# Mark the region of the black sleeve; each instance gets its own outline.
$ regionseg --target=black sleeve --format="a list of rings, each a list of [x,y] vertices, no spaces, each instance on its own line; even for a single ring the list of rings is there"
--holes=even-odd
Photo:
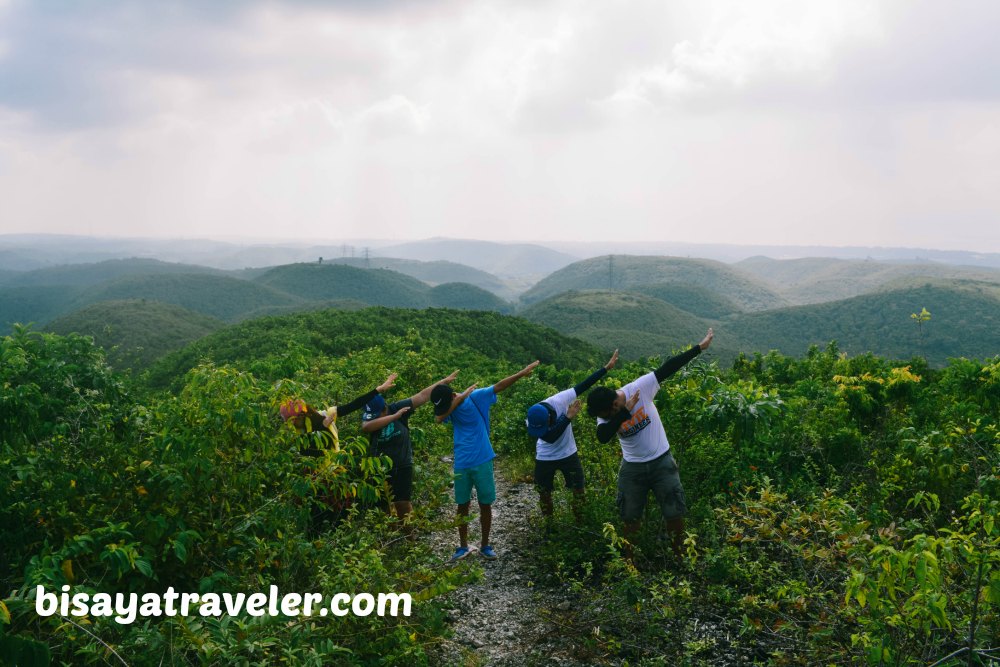
[[[560,416],[553,425],[541,438],[544,441],[548,443],[554,443],[564,432],[571,423],[571,421],[566,414]]]
[[[343,417],[364,407],[364,405],[373,399],[379,393],[376,388],[369,392],[355,399],[349,403],[343,406],[338,406],[337,411],[338,418]]]
[[[654,371],[657,381],[662,382],[675,373],[681,368],[701,353],[700,345],[696,344],[690,349],[665,361],[661,366]]]
[[[607,373],[607,368],[602,367],[578,384],[574,386],[574,390],[577,396],[580,396],[590,388]]]
[[[597,433],[598,441],[602,443],[607,443],[611,441],[621,425],[631,417],[630,411],[623,409],[611,417],[608,422],[598,424],[597,429]]]

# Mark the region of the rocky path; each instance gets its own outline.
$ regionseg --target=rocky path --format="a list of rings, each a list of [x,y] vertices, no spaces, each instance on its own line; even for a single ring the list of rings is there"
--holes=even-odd
[[[509,482],[499,465],[496,472],[497,500],[493,507],[492,543],[499,556],[494,562],[482,558],[477,551],[466,558],[478,560],[484,572],[483,579],[454,592],[447,597],[448,615],[454,635],[442,648],[437,658],[442,664],[495,666],[564,665],[584,664],[573,658],[572,640],[559,632],[559,617],[571,609],[571,596],[563,591],[540,585],[534,581],[530,561],[532,545],[538,538],[537,529],[532,527],[531,518],[538,514],[538,497],[532,483]],[[435,548],[443,554],[451,554],[457,545],[457,531],[433,536]],[[478,545],[480,533],[476,506],[474,501],[469,533],[470,545]]]

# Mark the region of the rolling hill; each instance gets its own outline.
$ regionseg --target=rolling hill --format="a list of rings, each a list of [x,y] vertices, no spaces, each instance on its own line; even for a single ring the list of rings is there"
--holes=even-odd
[[[141,299],[178,305],[190,310],[228,321],[237,319],[244,313],[265,307],[304,304],[308,299],[275,289],[269,286],[222,275],[206,274],[160,274],[123,277],[96,285],[85,290],[75,302],[76,308],[103,301]]]
[[[466,283],[479,287],[507,300],[513,299],[516,295],[513,289],[493,274],[462,264],[445,260],[428,261],[383,257],[371,257],[366,260],[362,258],[341,258],[330,261],[335,264],[343,264],[359,268],[379,268],[392,270],[412,277],[432,286],[448,283]]]
[[[541,276],[566,266],[578,258],[540,245],[528,244],[508,244],[483,241],[441,238],[434,238],[378,248],[378,254],[383,256],[430,261],[461,259],[462,263],[501,277]]]
[[[106,349],[109,363],[117,369],[129,368],[141,370],[165,354],[178,349],[224,326],[223,321],[171,304],[140,300],[98,302],[50,322],[44,330],[60,334],[77,333],[93,337],[96,344]]]
[[[524,318],[579,338],[607,350],[618,348],[625,359],[667,354],[676,349],[685,348],[701,339],[710,325],[707,321],[655,298],[639,294],[602,290],[592,290],[563,293],[532,305],[519,313]],[[733,358],[737,351],[731,337],[713,348],[713,353],[725,359]]]
[[[507,314],[513,310],[512,304],[503,300],[491,292],[471,284],[459,282],[451,282],[438,285],[427,291],[431,307],[450,308],[465,310],[481,310],[492,311]]]
[[[280,266],[273,268],[254,279],[255,284],[286,292],[310,301],[323,301],[335,299],[353,299],[373,305],[418,308],[429,306],[427,285],[415,279],[397,272],[381,269],[364,269],[334,264],[303,263]]]
[[[43,323],[74,309],[74,304],[80,295],[80,290],[69,286],[31,286],[27,287],[0,287],[0,336],[11,332],[13,324]]]
[[[930,279],[954,280],[958,279],[975,280],[1000,284],[1000,270],[988,268],[939,264],[934,262],[902,263],[868,260],[852,260],[825,258],[809,258],[786,260],[776,260],[765,257],[754,257],[737,263],[736,267],[765,281],[790,302],[797,305],[837,300],[877,291],[889,285],[913,284]]]
[[[9,287],[28,286],[51,286],[68,285],[79,287],[94,285],[107,281],[129,276],[172,274],[202,274],[224,275],[221,271],[202,266],[164,262],[155,259],[136,258],[106,260],[94,263],[61,265],[20,272],[13,276],[7,276],[2,283]]]
[[[418,348],[459,348],[463,352],[449,357],[449,364],[460,369],[472,359],[502,359],[518,365],[534,359],[561,367],[579,368],[591,365],[601,357],[602,352],[589,344],[519,318],[488,312],[461,311],[446,309],[405,310],[376,307],[353,312],[327,310],[280,317],[260,318],[222,329],[160,360],[150,369],[149,382],[153,387],[164,387],[175,381],[202,359],[210,359],[217,363],[247,364],[264,356],[263,351],[286,358],[285,351],[294,346],[299,352],[329,355],[345,355],[380,344],[391,336],[413,340],[415,330],[421,338]],[[276,372],[290,373],[294,371],[283,368]]]
[[[703,287],[674,283],[658,283],[658,284],[634,286],[629,291],[653,297],[687,312],[709,320],[718,320],[744,311],[735,302],[724,295]]]
[[[788,355],[801,355],[813,344],[823,346],[835,339],[841,350],[853,355],[869,352],[897,359],[924,356],[933,365],[943,365],[948,358],[960,356],[986,358],[1000,354],[1000,299],[989,287],[975,283],[941,282],[895,289],[833,302],[792,307],[767,312],[742,314],[732,319],[729,326],[738,337],[746,341],[748,351],[778,350]],[[920,312],[924,307],[931,313],[932,319],[918,328],[911,314]]]
[[[586,289],[602,289],[629,290],[648,285],[667,283],[697,287],[724,296],[743,310],[758,311],[788,305],[785,300],[755,278],[744,274],[720,262],[705,260],[670,257],[627,256],[598,257],[577,262],[558,270],[539,282],[521,296],[522,303],[531,304],[566,291]]]

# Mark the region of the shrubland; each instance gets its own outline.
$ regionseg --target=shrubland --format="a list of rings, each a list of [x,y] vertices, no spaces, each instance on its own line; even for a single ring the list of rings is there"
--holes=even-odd
[[[395,371],[401,374],[391,398],[405,397],[459,367],[459,385],[491,383],[537,358],[543,361],[535,375],[513,386],[493,410],[493,438],[505,476],[529,472],[533,446],[523,429],[527,406],[577,382],[605,360],[597,349],[522,321],[489,313],[371,309],[265,318],[217,332],[165,359],[146,375],[118,376],[89,339],[18,329],[0,341],[0,530],[5,538],[0,569],[0,650],[58,664],[149,664],[421,664],[449,632],[437,598],[478,575],[474,565],[447,568],[425,539],[407,540],[377,508],[385,496],[386,461],[367,457],[354,414],[340,422],[341,448],[312,466],[297,453],[299,436],[276,416],[280,401],[294,396],[319,405],[346,403]],[[794,359],[777,353],[741,355],[730,367],[700,358],[664,383],[656,401],[681,470],[689,507],[684,556],[675,560],[650,501],[633,564],[626,563],[615,507],[615,481],[620,454],[616,443],[600,445],[585,414],[573,424],[587,476],[587,499],[578,524],[559,488],[554,528],[532,550],[537,584],[570,590],[576,604],[558,619],[560,632],[576,634],[580,660],[620,664],[927,664],[954,653],[951,664],[987,664],[1000,627],[1000,359],[957,359],[936,370],[917,357],[900,363],[870,355],[847,357],[832,344]],[[410,592],[416,601],[410,618],[154,618],[123,625],[104,618],[41,619],[33,612],[33,586],[107,592],[264,590]],[[424,406],[411,418],[417,463],[414,527],[418,536],[451,529],[450,434]],[[625,384],[658,361],[623,362],[605,382]],[[318,524],[311,516],[318,499],[336,500],[333,521]]]

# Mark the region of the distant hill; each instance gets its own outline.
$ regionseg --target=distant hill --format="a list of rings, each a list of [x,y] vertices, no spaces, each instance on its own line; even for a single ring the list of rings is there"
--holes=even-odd
[[[522,302],[531,304],[566,291],[586,289],[607,289],[612,285],[615,290],[630,290],[634,288],[661,283],[670,283],[701,288],[726,297],[743,310],[756,311],[787,305],[787,301],[755,278],[716,261],[669,257],[626,256],[607,256],[579,261],[565,267],[545,278],[521,296]]]
[[[428,293],[430,305],[434,307],[468,310],[481,310],[494,311],[506,314],[513,310],[513,306],[492,293],[474,285],[461,282],[451,282],[438,285],[430,289]]]
[[[287,316],[257,319],[222,329],[162,359],[150,369],[149,382],[154,387],[168,386],[201,360],[207,358],[219,363],[246,365],[267,355],[280,355],[292,345],[310,354],[343,355],[377,345],[390,336],[409,338],[414,330],[420,332],[424,345],[454,348],[449,364],[460,369],[473,358],[503,359],[518,365],[536,359],[564,368],[584,368],[596,363],[602,354],[598,349],[580,340],[568,337],[520,318],[485,312],[461,311],[446,309],[404,310],[376,307],[353,312],[326,310]],[[495,381],[494,378],[464,378],[463,380]],[[287,373],[293,372],[284,368],[276,372]]]
[[[5,335],[11,332],[13,323],[27,324],[32,323],[40,324],[47,322],[53,318],[72,310],[81,290],[68,286],[30,286],[26,287],[0,287],[0,335]]]
[[[630,291],[653,297],[697,316],[711,320],[718,320],[742,312],[742,308],[731,299],[721,294],[703,287],[674,283],[660,283],[651,285],[642,285],[630,288]]]
[[[886,291],[833,302],[794,307],[737,316],[728,324],[737,336],[747,341],[748,351],[763,351],[777,349],[786,354],[801,355],[813,344],[823,346],[835,339],[842,350],[852,355],[869,352],[897,359],[906,359],[919,355],[936,365],[943,365],[948,358],[960,356],[986,358],[1000,354],[1000,300],[990,284],[954,283],[930,284]],[[926,307],[933,318],[919,329],[910,316]]]
[[[370,257],[369,259],[359,258],[340,258],[331,260],[331,263],[342,264],[359,268],[379,268],[392,270],[412,277],[432,286],[447,283],[467,283],[479,287],[505,299],[513,299],[516,295],[512,289],[493,274],[462,264],[450,261],[424,261],[385,257]]]
[[[462,263],[501,277],[544,276],[575,261],[576,257],[540,245],[526,244],[505,244],[483,241],[438,238],[382,247],[377,249],[379,256],[396,257],[428,261],[460,259]]]
[[[589,290],[563,293],[532,305],[519,313],[524,318],[585,340],[606,350],[618,348],[625,359],[667,354],[676,349],[683,349],[701,340],[710,325],[707,321],[655,298],[639,294],[602,290]],[[715,354],[728,358],[735,356],[735,342],[731,339],[712,349]]]
[[[170,274],[193,274],[200,273],[218,275],[224,275],[221,271],[201,266],[163,262],[155,259],[137,258],[115,259],[94,263],[61,265],[20,272],[13,276],[7,276],[3,283],[7,286],[44,286],[65,285],[83,287],[127,276]]]
[[[334,264],[302,263],[276,267],[255,278],[254,283],[283,291],[311,301],[338,299],[353,299],[373,305],[419,308],[428,306],[427,285],[413,278],[394,271],[379,269],[364,269]]]
[[[130,276],[109,281],[86,289],[75,303],[77,307],[103,301],[139,299],[175,304],[194,311],[224,320],[234,320],[247,312],[266,307],[302,304],[307,298],[278,290],[266,285],[221,275],[205,274],[161,274],[153,275]]]
[[[793,304],[819,303],[847,298],[876,291],[887,285],[931,279],[967,279],[1000,283],[1000,269],[948,265],[931,262],[906,263],[866,260],[852,260],[825,258],[812,258],[777,260],[764,257],[753,257],[740,262],[734,266],[765,281]]]
[[[157,359],[224,326],[223,321],[171,304],[140,300],[127,300],[96,303],[50,322],[44,329],[59,334],[77,333],[92,336],[96,344],[107,350],[109,363],[119,369],[130,368],[138,370],[146,367]]]

